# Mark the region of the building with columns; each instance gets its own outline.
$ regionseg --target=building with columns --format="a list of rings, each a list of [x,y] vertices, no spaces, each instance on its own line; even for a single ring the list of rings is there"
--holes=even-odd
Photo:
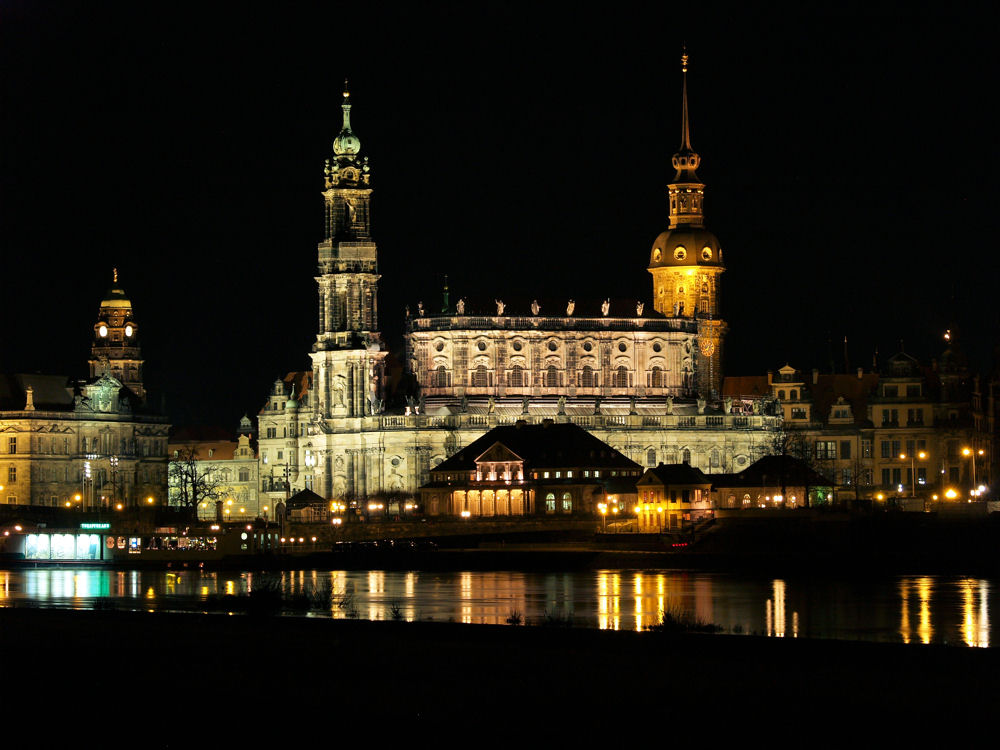
[[[142,357],[131,302],[114,275],[114,284],[102,299],[95,324],[89,363],[89,379],[81,381],[60,375],[14,374],[0,376],[0,502],[5,504],[97,508],[125,507],[166,500],[167,418],[150,412],[146,407],[146,392],[142,378]]]
[[[720,315],[718,282],[724,267],[720,242],[704,225],[705,186],[696,173],[701,158],[692,148],[687,102],[687,55],[682,64],[681,146],[673,158],[674,177],[667,187],[667,228],[656,237],[647,257],[652,283],[651,305],[640,300],[625,310],[607,300],[580,304],[570,301],[556,314],[544,314],[537,300],[526,309],[511,309],[497,296],[494,309],[472,312],[462,299],[432,315],[421,302],[406,319],[405,364],[420,390],[403,405],[387,409],[386,347],[379,332],[377,297],[379,270],[371,223],[372,173],[351,124],[351,101],[345,85],[342,127],[325,170],[325,234],[318,247],[318,334],[311,354],[312,372],[291,372],[277,381],[257,419],[264,491],[273,503],[305,488],[331,499],[360,498],[381,494],[415,494],[434,467],[498,425],[547,421],[577,424],[642,466],[685,462],[709,472],[739,471],[770,450],[781,419],[758,402],[722,398],[722,355],[726,326]],[[405,273],[405,269],[385,268],[386,273]]]

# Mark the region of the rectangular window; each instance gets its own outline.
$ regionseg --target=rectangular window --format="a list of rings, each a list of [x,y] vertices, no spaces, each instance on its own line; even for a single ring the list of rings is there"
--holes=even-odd
[[[845,468],[841,470],[841,484],[848,487],[852,482],[852,473],[851,469]]]
[[[842,440],[844,441],[840,441],[840,459],[851,459],[851,441],[847,440]]]
[[[283,460],[283,451],[280,451],[280,449],[277,453],[277,460]]]
[[[276,427],[267,427],[266,430],[266,438],[276,438]]]
[[[922,467],[917,468],[917,483],[920,485],[927,485],[927,469]]]
[[[893,468],[892,471],[892,484],[897,486],[902,484],[902,470],[899,468]]]
[[[548,471],[544,471],[543,473],[543,477],[544,479],[548,479],[550,476],[550,472]]]
[[[881,483],[883,487],[889,486],[891,481],[891,473],[890,469],[881,469]]]
[[[901,454],[901,442],[902,441],[898,440],[891,441],[892,445],[892,456],[897,457]]]
[[[862,458],[873,458],[873,440],[862,440]]]
[[[8,483],[12,484],[17,482],[17,468],[11,465],[8,469]]]
[[[791,407],[791,414],[790,418],[794,420],[804,420],[807,418],[805,409],[800,407]]]
[[[555,499],[546,499],[546,513],[555,513],[555,507],[556,503]]]
[[[921,388],[919,384],[910,384],[906,386],[906,393],[907,397],[919,397],[921,394]]]
[[[815,445],[816,451],[816,456],[817,460],[831,460],[836,458],[836,441],[817,441]]]
[[[881,458],[887,459],[893,457],[891,442],[884,440],[880,444],[881,454]]]
[[[17,437],[10,437],[8,441],[9,453],[13,454],[17,453]]]
[[[590,470],[584,470],[583,473],[584,478],[589,478],[590,476]]]
[[[890,397],[894,398],[898,396],[898,387],[896,386],[885,385],[883,389],[883,395],[886,397]]]
[[[908,409],[907,416],[908,414],[908,424],[913,425],[923,425],[923,409]]]
[[[600,476],[600,471],[598,470],[594,470],[594,476],[595,478],[599,478]]]
[[[566,473],[566,477],[568,478],[572,478],[573,476],[573,472],[572,470],[568,470]]]
[[[555,478],[561,478],[561,471],[555,471]]]
[[[306,489],[311,491],[313,488],[313,475],[306,475],[304,479],[305,490]]]

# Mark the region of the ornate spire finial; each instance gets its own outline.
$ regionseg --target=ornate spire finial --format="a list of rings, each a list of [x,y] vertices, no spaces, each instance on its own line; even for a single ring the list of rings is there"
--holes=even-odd
[[[349,97],[350,94],[349,89],[348,81],[347,77],[345,77],[343,89],[343,95],[345,99]]]
[[[113,283],[117,283],[118,282],[118,278],[117,267],[113,268]]]
[[[681,63],[683,80],[682,95],[682,130],[681,149],[691,151],[687,88],[686,81],[686,75],[688,68],[688,63],[689,57],[687,53],[685,44],[681,58]]]

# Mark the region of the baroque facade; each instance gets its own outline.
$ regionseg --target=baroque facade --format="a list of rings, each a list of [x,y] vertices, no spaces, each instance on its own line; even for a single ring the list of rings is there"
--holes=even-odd
[[[325,170],[325,235],[318,247],[318,331],[310,371],[292,372],[277,381],[257,418],[264,494],[274,503],[301,489],[310,489],[327,498],[356,498],[389,493],[415,494],[434,467],[497,425],[551,421],[577,424],[642,466],[685,461],[708,472],[739,471],[770,450],[781,417],[765,411],[763,400],[738,402],[722,398],[722,356],[726,325],[719,315],[719,277],[724,270],[722,248],[704,222],[704,185],[696,173],[701,158],[691,147],[686,85],[687,57],[683,61],[681,145],[672,162],[676,174],[666,188],[668,227],[656,237],[647,257],[652,281],[651,310],[641,301],[623,314],[607,301],[591,304],[591,314],[578,314],[574,301],[568,302],[564,314],[543,316],[537,301],[524,311],[509,310],[500,299],[487,315],[466,310],[463,299],[433,315],[420,304],[413,316],[407,311],[405,353],[407,371],[419,385],[419,395],[398,408],[387,409],[386,347],[378,330],[377,286],[380,275],[370,218],[372,175],[352,128],[350,95],[344,91],[342,127]]]
[[[89,360],[90,378],[82,382],[58,375],[13,374],[0,377],[0,503],[91,508],[128,506],[165,501],[168,419],[146,411],[141,352],[131,302],[117,281],[116,272],[113,285],[100,304]]]

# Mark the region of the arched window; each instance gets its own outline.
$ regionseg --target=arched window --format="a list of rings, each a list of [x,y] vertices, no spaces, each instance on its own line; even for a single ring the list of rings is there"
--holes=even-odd
[[[628,388],[628,369],[624,366],[619,366],[615,372],[614,379],[614,387],[619,388]]]
[[[581,371],[580,382],[580,386],[584,388],[591,388],[596,387],[595,376],[593,369],[589,366],[584,366]]]
[[[718,467],[720,464],[720,454],[718,449],[713,448],[710,455],[710,467]]]
[[[751,503],[751,496],[748,494],[744,494],[743,499],[743,505],[748,507]]]
[[[558,369],[554,366],[550,365],[547,369],[546,374],[546,387],[559,387],[559,376]]]
[[[562,507],[561,509],[563,513],[572,513],[572,497],[571,493],[567,492],[562,494]]]
[[[435,376],[435,387],[443,388],[448,386],[448,375],[446,367],[444,365],[440,365],[436,370]]]
[[[690,465],[691,461],[691,451],[685,448],[682,453],[682,463]]]
[[[656,458],[656,449],[650,448],[647,452],[646,462],[648,467],[654,467],[657,465]]]
[[[661,368],[657,366],[654,366],[651,371],[650,386],[654,388],[663,388],[663,372]]]
[[[786,396],[785,391],[783,390],[779,390],[778,393],[778,399],[781,400],[785,400]]]
[[[478,365],[473,372],[472,383],[472,387],[488,387],[488,373],[487,368],[483,365]]]
[[[520,388],[524,386],[524,382],[523,369],[518,365],[513,365],[510,372],[509,379],[509,384],[511,387]]]
[[[554,493],[548,493],[546,496],[546,513],[555,513],[556,507],[556,499]]]

